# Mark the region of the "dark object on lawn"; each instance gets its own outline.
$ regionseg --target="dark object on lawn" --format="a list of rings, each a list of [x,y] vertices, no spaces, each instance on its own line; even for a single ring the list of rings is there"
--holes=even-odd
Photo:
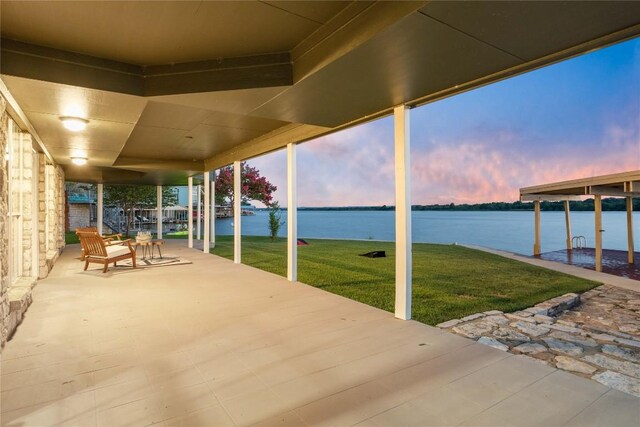
[[[372,258],[377,258],[386,257],[386,255],[385,251],[373,251],[364,254],[360,254],[360,256],[362,256]]]
[[[299,238],[297,240],[297,245],[300,246],[305,246],[310,244],[305,240],[300,238]]]

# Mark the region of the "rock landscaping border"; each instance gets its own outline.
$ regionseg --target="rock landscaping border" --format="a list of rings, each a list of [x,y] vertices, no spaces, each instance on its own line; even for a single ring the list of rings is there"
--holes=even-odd
[[[441,323],[438,327],[503,351],[525,355],[555,367],[592,379],[612,388],[640,397],[640,292],[604,285],[579,295],[573,293],[554,298],[526,309],[512,313],[505,313],[496,310],[479,313]]]

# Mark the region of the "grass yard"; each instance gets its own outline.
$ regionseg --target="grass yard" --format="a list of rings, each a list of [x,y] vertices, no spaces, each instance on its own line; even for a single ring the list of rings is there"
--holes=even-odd
[[[76,244],[80,243],[79,239],[75,231],[71,232],[66,232],[65,235],[65,244]]]
[[[595,287],[598,283],[540,268],[484,252],[459,246],[413,243],[413,319],[432,325],[478,312],[495,309],[508,312],[526,308],[544,300],[570,292],[582,292]],[[389,311],[393,313],[395,287],[394,276],[395,270],[394,243],[365,241],[306,239],[311,245],[298,247],[298,281]],[[287,258],[285,238],[272,242],[268,237],[242,236],[242,263],[286,277]],[[217,236],[214,254],[233,259],[233,236]],[[357,255],[374,250],[385,250],[388,257],[372,259]]]

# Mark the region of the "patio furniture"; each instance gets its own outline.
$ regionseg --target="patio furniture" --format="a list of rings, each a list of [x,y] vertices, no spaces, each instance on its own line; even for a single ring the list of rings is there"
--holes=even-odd
[[[119,244],[107,244],[101,235],[96,232],[89,232],[77,231],[77,234],[85,251],[84,259],[85,263],[84,271],[86,271],[90,262],[99,263],[104,264],[103,273],[106,273],[109,264],[113,262],[115,267],[118,261],[131,258],[133,267],[136,268],[136,253],[129,239],[117,242]]]
[[[117,234],[105,235],[101,236],[105,242],[106,245],[117,244],[122,241],[122,234],[118,233]],[[82,232],[97,233],[97,227],[85,227],[81,228],[77,228],[76,233],[78,236],[78,232]],[[86,251],[81,239],[81,247],[82,247],[80,259],[81,261],[85,261],[85,255]]]
[[[138,246],[142,246],[142,259],[145,259],[150,254],[150,258],[153,259],[154,257],[154,248],[158,247],[159,256],[162,260],[161,246],[166,242],[163,240],[150,240],[148,241],[136,241],[134,244],[136,251]]]

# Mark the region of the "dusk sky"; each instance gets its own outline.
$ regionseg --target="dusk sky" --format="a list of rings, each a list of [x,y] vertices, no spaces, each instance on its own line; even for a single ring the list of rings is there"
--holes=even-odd
[[[490,201],[516,201],[520,187],[561,180],[640,169],[640,40],[635,39],[510,79],[411,110],[412,178],[412,204],[455,203],[470,203]],[[382,119],[307,142],[298,146],[298,206],[394,205],[393,117]],[[248,161],[279,188],[274,198],[286,207],[286,152],[282,150]]]

